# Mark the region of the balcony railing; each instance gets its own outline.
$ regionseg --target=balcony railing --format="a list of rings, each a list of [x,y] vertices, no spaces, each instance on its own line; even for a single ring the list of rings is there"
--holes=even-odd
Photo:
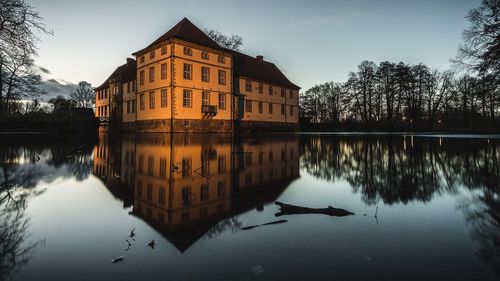
[[[215,115],[217,114],[217,106],[211,105],[202,105],[201,111],[206,114]]]

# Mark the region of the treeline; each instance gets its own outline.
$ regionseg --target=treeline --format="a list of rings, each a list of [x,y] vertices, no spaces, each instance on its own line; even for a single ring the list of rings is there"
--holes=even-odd
[[[492,74],[477,77],[466,74],[460,76],[450,71],[444,71],[432,70],[424,64],[409,65],[402,62],[396,63],[386,61],[376,64],[371,61],[363,61],[358,67],[357,72],[351,72],[347,81],[343,83],[329,82],[315,86],[300,94],[300,117],[303,124],[319,124],[336,126],[340,125],[371,129],[425,129],[448,128],[490,128],[497,124],[500,110],[500,97],[497,77]]]

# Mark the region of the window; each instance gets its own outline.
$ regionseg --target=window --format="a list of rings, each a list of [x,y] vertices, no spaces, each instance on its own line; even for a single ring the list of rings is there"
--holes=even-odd
[[[245,89],[247,92],[251,92],[252,91],[252,87],[251,82],[250,80],[246,80],[245,83]]]
[[[218,57],[218,63],[225,64],[225,57],[220,55]]]
[[[184,55],[191,56],[192,56],[192,49],[188,47],[184,47],[184,51],[183,49]]]
[[[273,104],[271,103],[269,103],[269,114],[272,114],[273,112]]]
[[[189,206],[191,202],[190,202],[191,200],[190,195],[191,197],[190,187],[183,187],[181,193],[182,205],[185,206]],[[183,217],[187,217],[187,219],[183,219],[181,220],[186,221],[189,219],[189,213],[187,212],[182,215]],[[188,214],[188,215],[184,215],[184,214]]]
[[[250,100],[246,100],[245,103],[245,111],[248,112],[252,112],[252,101]]]
[[[285,95],[286,89],[282,87],[281,90],[281,97],[285,97]]]
[[[127,108],[126,112],[129,113],[130,113],[131,109],[130,110],[131,102],[132,101],[127,101],[126,104],[127,104]]]
[[[140,110],[144,110],[145,108],[145,104],[144,106],[145,100],[144,102],[145,96],[144,98],[144,93],[141,93],[140,96]]]
[[[191,99],[192,91],[190,90],[185,90],[187,89],[183,90],[183,107],[191,107]]]
[[[143,54],[140,58],[140,63],[144,63],[145,58]]]
[[[132,100],[131,103],[132,101],[131,106],[131,111],[133,114],[136,110],[136,100]]]
[[[138,166],[138,170],[141,175],[143,172],[144,160],[144,156],[142,155],[139,156]]]
[[[263,93],[263,83],[260,83],[259,81],[258,89],[259,93],[263,94],[261,93]]]
[[[202,52],[201,54],[201,58],[207,60],[209,59],[209,55],[208,52]]]
[[[167,107],[167,89],[161,89],[161,107]]]
[[[184,68],[183,75],[184,79],[186,79],[191,80],[192,74],[192,65],[190,64],[184,64]]]
[[[205,106],[210,104],[209,99],[210,101],[209,94],[210,96],[210,92],[207,91],[203,91],[202,94],[202,105]]]
[[[281,115],[284,115],[285,113],[285,105],[283,104],[281,104]]]
[[[263,113],[263,102],[261,101],[259,101],[258,105],[258,109],[259,113]]]
[[[290,115],[293,116],[293,105],[290,105]]]
[[[130,93],[131,86],[130,88],[131,82],[127,82],[127,93]]]
[[[154,109],[155,107],[155,92],[153,91],[152,90],[149,94],[149,107],[150,109]]]
[[[219,109],[224,110],[226,109],[226,94],[224,93],[219,93],[218,98],[218,105]]]
[[[163,64],[161,64],[161,78],[162,80],[167,79],[167,64],[165,63]]]
[[[273,161],[273,151],[269,151],[269,155],[268,153],[269,158],[269,162],[272,163]]]
[[[209,76],[210,76],[209,72],[210,72],[208,67],[202,67],[201,70],[202,74],[201,79],[203,82],[209,82]]]
[[[163,55],[167,54],[167,47],[165,46],[161,48],[161,55]]]
[[[150,54],[150,59],[154,59],[155,57],[155,51],[151,51]]]
[[[144,85],[144,75],[145,77],[144,72],[143,70],[141,71],[140,72],[140,85]]]
[[[289,96],[291,100],[293,97],[293,92],[290,88]]]
[[[149,82],[154,82],[155,78],[155,69],[156,68],[152,67],[150,68],[149,69]]]
[[[218,83],[222,85],[225,85],[226,83],[226,72],[222,70],[219,70],[218,73]]]
[[[136,89],[136,80],[135,80],[131,82],[132,86],[132,91],[134,92]]]
[[[273,89],[272,85],[269,85],[269,95],[273,95]]]

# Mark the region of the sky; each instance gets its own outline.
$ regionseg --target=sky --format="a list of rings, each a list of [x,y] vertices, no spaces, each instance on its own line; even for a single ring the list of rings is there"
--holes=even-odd
[[[341,82],[346,80],[350,71],[355,71],[362,60],[403,62],[413,64],[422,62],[432,68],[443,70],[450,68],[450,59],[455,56],[458,46],[462,41],[462,31],[468,25],[465,16],[470,9],[480,5],[480,0],[290,0],[244,0],[174,0],[124,0],[116,1],[94,0],[26,0],[39,12],[48,28],[53,31],[53,35],[42,35],[42,41],[39,45],[39,55],[35,60],[37,64],[51,71],[54,76],[71,82],[88,81],[94,86],[98,86],[135,51],[142,49],[164,33],[185,16],[201,29],[216,29],[228,35],[237,34],[243,38],[242,52],[252,56],[263,55],[265,60],[275,63],[290,80],[305,90],[317,84],[330,81]]]

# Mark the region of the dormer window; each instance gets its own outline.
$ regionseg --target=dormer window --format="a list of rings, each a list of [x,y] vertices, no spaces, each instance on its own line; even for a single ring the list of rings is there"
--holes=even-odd
[[[225,64],[225,57],[220,55],[218,57],[218,63]]]
[[[184,55],[191,56],[192,56],[192,49],[188,47],[184,47],[183,51]]]
[[[207,60],[209,59],[209,55],[208,52],[202,52],[201,54],[201,58]]]

